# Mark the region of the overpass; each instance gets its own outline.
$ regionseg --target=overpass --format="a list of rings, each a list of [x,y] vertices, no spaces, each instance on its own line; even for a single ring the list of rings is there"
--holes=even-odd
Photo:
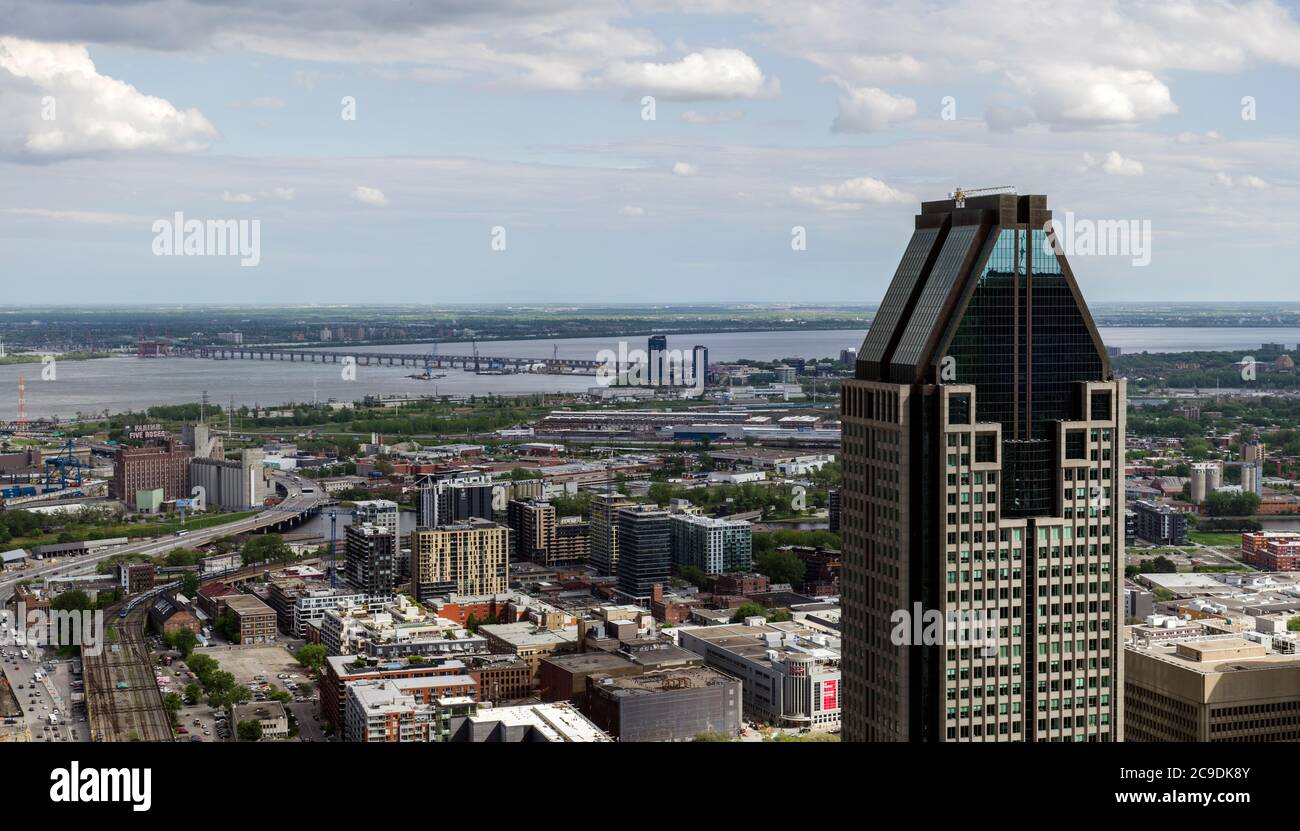
[[[93,572],[98,561],[120,554],[141,554],[153,557],[164,556],[173,549],[182,547],[193,548],[212,542],[219,538],[258,531],[281,532],[320,512],[332,499],[321,492],[303,493],[297,477],[284,472],[275,472],[274,476],[278,486],[285,488],[286,496],[279,504],[263,508],[256,515],[235,521],[190,531],[182,536],[170,536],[146,539],[125,545],[108,548],[70,560],[62,559],[57,563],[19,571],[9,570],[0,573],[0,602],[4,602],[11,594],[13,585],[20,581],[59,575],[68,576]]]
[[[350,358],[360,366],[409,366],[428,370],[437,369],[459,369],[478,372],[493,371],[526,372],[538,371],[563,374],[593,374],[605,363],[594,359],[484,356],[477,353],[466,355],[390,352],[355,352],[332,350],[264,347],[244,345],[214,345],[178,348],[174,353],[179,356],[220,360],[266,360],[311,363],[341,363]]]

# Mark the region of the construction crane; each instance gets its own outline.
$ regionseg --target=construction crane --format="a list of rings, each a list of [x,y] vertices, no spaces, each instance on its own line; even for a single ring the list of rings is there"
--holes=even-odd
[[[948,196],[955,200],[955,207],[960,209],[965,207],[965,200],[967,196],[979,194],[983,194],[1007,192],[1016,193],[1015,186],[996,186],[976,189],[965,189],[958,187]]]
[[[69,468],[75,468],[76,474],[76,486],[80,487],[82,483],[82,470],[85,465],[79,458],[74,457],[74,441],[70,438],[61,450],[59,455],[45,459],[45,485],[47,489],[51,487],[54,481],[54,471],[57,467],[59,474],[59,490],[68,489]]]

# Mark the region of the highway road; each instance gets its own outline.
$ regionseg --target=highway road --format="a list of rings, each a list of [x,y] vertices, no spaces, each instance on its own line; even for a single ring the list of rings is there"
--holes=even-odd
[[[77,575],[93,573],[98,562],[110,557],[123,554],[141,554],[159,556],[179,547],[194,548],[220,538],[274,526],[323,504],[329,499],[311,480],[301,479],[287,472],[276,472],[273,477],[278,486],[283,488],[287,495],[282,502],[246,519],[192,531],[182,536],[171,535],[109,548],[94,554],[71,558],[61,558],[57,564],[30,566],[26,569],[5,571],[0,576],[0,603],[8,598],[16,582],[43,577]],[[313,488],[314,493],[303,493],[304,486]]]

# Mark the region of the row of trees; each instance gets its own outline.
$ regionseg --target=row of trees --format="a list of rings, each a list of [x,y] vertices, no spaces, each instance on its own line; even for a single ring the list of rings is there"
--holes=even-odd
[[[197,679],[197,684],[189,684],[186,688],[186,697],[196,704],[204,694],[208,704],[215,709],[221,709],[233,704],[245,702],[251,699],[251,692],[248,687],[236,683],[233,673],[220,670],[219,663],[209,655],[197,654],[188,658],[186,663]]]

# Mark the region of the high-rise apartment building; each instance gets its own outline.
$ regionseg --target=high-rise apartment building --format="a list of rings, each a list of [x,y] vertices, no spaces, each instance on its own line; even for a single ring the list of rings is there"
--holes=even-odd
[[[842,387],[844,481],[841,493],[843,553],[844,737],[849,740],[948,741],[1116,741],[1122,734],[1122,607],[1125,396],[1067,262],[1046,230],[1052,216],[1042,195],[1000,194],[923,203],[915,230],[857,357],[856,377]],[[924,623],[944,620],[945,635],[935,639]]]
[[[416,523],[418,527],[435,527],[472,518],[494,519],[494,488],[499,487],[483,474],[476,474],[471,476],[440,479],[428,476],[419,483]]]
[[[508,528],[486,520],[474,518],[433,528],[418,528],[412,533],[411,548],[412,581],[419,601],[454,593],[462,595],[493,595],[508,591]]]
[[[396,586],[397,572],[397,536],[386,529],[364,523],[360,523],[347,526],[345,542],[346,560],[345,581],[354,591],[374,597],[393,595]]]
[[[619,555],[617,568],[618,592],[632,602],[648,604],[656,584],[668,586],[671,566],[671,520],[668,512],[649,505],[635,505],[622,508],[617,512]]]
[[[750,571],[752,567],[752,525],[746,521],[707,517],[693,514],[672,514],[671,518],[672,538],[672,561],[678,568],[694,566],[709,574]]]
[[[590,503],[590,562],[600,575],[611,576],[616,574],[619,555],[618,525],[616,515],[618,510],[634,503],[625,495],[618,493],[593,494]]]
[[[545,563],[547,550],[554,546],[556,533],[557,521],[556,511],[553,505],[548,502],[533,500],[510,500],[507,509],[507,523],[511,532],[512,559]]]
[[[370,524],[376,527],[385,529],[396,537],[400,536],[399,518],[400,516],[398,504],[390,500],[377,499],[373,500],[362,500],[354,502],[354,522],[358,524]]]

